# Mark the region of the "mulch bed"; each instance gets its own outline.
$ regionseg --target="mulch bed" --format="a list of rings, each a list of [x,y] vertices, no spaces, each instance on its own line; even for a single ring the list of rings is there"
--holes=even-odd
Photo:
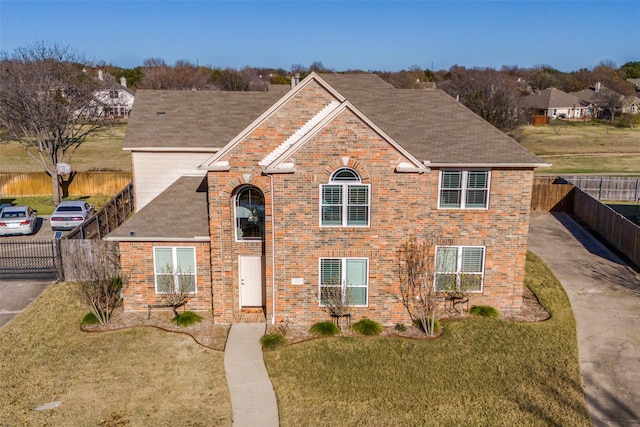
[[[102,332],[126,329],[136,327],[151,327],[166,331],[190,335],[199,344],[217,351],[224,351],[229,325],[221,324],[215,324],[210,313],[198,313],[203,317],[203,321],[187,327],[177,326],[172,320],[173,314],[170,309],[159,311],[153,310],[149,319],[146,312],[125,313],[120,307],[114,311],[110,324],[82,325],[82,330],[89,332]],[[500,316],[505,320],[534,322],[547,320],[551,315],[541,306],[533,293],[525,286],[523,300],[523,308],[519,313]],[[279,324],[274,326],[268,325],[267,333],[279,332],[285,335],[289,344],[296,344],[317,337],[309,332],[309,326],[305,325]],[[399,337],[421,339],[434,339],[426,337],[424,333],[411,325],[406,325],[406,331],[399,331],[392,327],[385,329],[381,336]],[[341,335],[350,336],[357,336],[354,331],[345,328]],[[457,313],[451,312],[451,317],[460,317]]]

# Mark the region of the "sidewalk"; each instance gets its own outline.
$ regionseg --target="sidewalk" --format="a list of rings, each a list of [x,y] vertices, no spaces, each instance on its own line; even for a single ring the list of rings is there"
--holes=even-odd
[[[576,321],[580,362],[582,373],[583,388],[590,416],[594,426],[640,426],[640,276],[565,213],[533,213],[531,217],[529,239],[529,249],[544,260],[562,284],[570,300]]]
[[[279,427],[278,409],[275,393],[265,367],[260,339],[265,334],[266,324],[249,324],[240,323],[232,325],[226,344],[224,359],[224,363],[227,381],[231,396],[234,427]]]

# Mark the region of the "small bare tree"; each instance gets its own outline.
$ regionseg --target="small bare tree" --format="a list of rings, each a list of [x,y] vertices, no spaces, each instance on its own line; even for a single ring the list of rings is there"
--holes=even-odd
[[[73,252],[73,256],[64,256],[65,260],[69,259],[73,261],[65,263],[65,275],[68,280],[77,282],[76,293],[81,302],[88,307],[91,313],[97,318],[100,323],[105,324],[110,321],[113,311],[121,301],[122,293],[126,287],[127,282],[121,273],[119,251],[117,243],[97,240],[68,240],[63,243],[74,246],[67,248],[67,252]]]
[[[180,268],[173,270],[169,264],[162,268],[160,273],[157,277],[157,281],[158,289],[162,291],[161,295],[166,305],[171,308],[176,318],[179,318],[178,308],[185,305],[192,296],[194,291],[194,277],[190,271],[183,273]]]
[[[340,323],[342,318],[350,316],[350,308],[352,300],[352,289],[343,285],[340,277],[335,277],[328,282],[323,284],[320,297],[321,299],[321,303],[327,313],[336,320],[338,327],[341,327]]]
[[[435,290],[433,284],[434,273],[433,264],[428,261],[434,245],[430,241],[422,241],[413,236],[401,244],[397,256],[398,285],[392,296],[405,307],[413,323],[420,324],[424,332],[430,336],[435,336],[435,325],[439,304],[442,298]]]

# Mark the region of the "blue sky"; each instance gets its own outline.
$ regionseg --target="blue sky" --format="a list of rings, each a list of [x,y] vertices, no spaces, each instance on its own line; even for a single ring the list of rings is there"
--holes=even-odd
[[[454,65],[498,68],[503,65],[533,66],[545,63],[564,72],[593,67],[604,60],[611,60],[619,66],[628,61],[640,61],[640,37],[638,31],[640,0],[573,1],[251,1],[17,1],[0,0],[0,50],[8,51],[41,40],[70,46],[90,59],[129,68],[141,65],[146,58],[159,57],[171,65],[181,59],[202,65],[239,68],[246,66],[283,68],[288,71],[294,63],[306,66],[318,60],[326,67],[341,71],[351,69],[396,71],[416,65],[422,68],[447,69]]]

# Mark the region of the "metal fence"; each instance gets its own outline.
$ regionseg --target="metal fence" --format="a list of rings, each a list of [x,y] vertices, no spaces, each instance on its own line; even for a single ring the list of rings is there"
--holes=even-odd
[[[60,278],[62,265],[58,241],[12,241],[10,242],[0,242],[0,277],[8,278],[15,277],[33,276],[44,277],[52,279]]]

